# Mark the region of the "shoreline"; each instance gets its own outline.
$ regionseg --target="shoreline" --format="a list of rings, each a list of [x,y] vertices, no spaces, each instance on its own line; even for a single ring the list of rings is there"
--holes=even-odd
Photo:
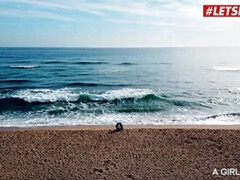
[[[74,126],[46,126],[26,127],[0,127],[0,131],[6,131],[10,130],[12,131],[39,130],[62,130],[60,131],[69,130],[113,130],[115,129],[115,125],[76,125]],[[240,125],[124,125],[124,129],[220,129],[240,130]]]

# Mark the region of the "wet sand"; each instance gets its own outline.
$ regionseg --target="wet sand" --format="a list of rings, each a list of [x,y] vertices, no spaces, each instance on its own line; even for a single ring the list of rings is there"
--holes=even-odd
[[[215,179],[240,179],[240,176],[211,176],[215,167],[219,171],[223,168],[237,168],[240,174],[240,130],[239,126],[126,126],[124,131],[116,132],[112,132],[114,126],[75,126],[71,127],[56,127],[34,128],[4,128],[0,129],[0,179]]]

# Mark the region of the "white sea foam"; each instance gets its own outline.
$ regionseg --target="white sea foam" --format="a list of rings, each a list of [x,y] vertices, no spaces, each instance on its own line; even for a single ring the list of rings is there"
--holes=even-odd
[[[24,69],[31,69],[39,67],[36,65],[14,65],[12,66],[8,66],[11,68]]]
[[[198,121],[194,121],[193,124],[200,125],[240,125],[240,118],[239,116],[223,115],[221,117],[221,115],[215,118],[213,118],[203,119]]]
[[[240,87],[235,87],[233,88],[229,88],[228,91],[229,93],[236,94],[240,94]]]
[[[75,93],[72,89],[64,88],[55,90],[45,89],[33,89],[21,90],[17,92],[10,97],[15,98],[17,98],[22,99],[26,101],[31,103],[34,102],[50,102],[65,101],[69,102],[70,101],[77,101],[79,95]]]
[[[134,114],[123,113],[109,113],[98,115],[93,114],[89,114],[73,113],[66,116],[56,117],[45,116],[43,112],[42,117],[40,117],[35,114],[31,115],[31,113],[25,116],[11,117],[13,118],[7,117],[9,115],[4,115],[0,116],[0,127],[23,127],[46,126],[63,126],[86,125],[114,125],[118,122],[122,122],[125,125],[162,125],[177,124],[180,122],[171,122],[171,118],[163,116],[157,113],[144,114],[132,113]]]
[[[54,117],[48,116],[43,112],[39,112],[38,114],[34,113],[33,114],[29,113],[24,115],[14,116],[9,115],[11,114],[4,114],[0,115],[0,127],[25,127],[48,126],[63,126],[86,125],[114,125],[118,122],[122,122],[125,125],[240,125],[240,118],[236,116],[237,117],[231,116],[220,116],[216,118],[211,118],[199,120],[199,115],[187,114],[165,114],[160,112],[156,113],[143,113],[145,114],[133,113],[130,114],[126,113],[105,113],[100,115],[90,114],[75,113],[73,112],[69,114],[58,117]]]
[[[225,71],[236,72],[240,71],[240,67],[214,67],[213,69],[217,71]]]
[[[117,90],[111,90],[107,91],[104,93],[97,93],[99,92],[94,93],[90,93],[87,91],[79,91],[75,89],[67,88],[64,88],[55,90],[45,89],[33,89],[21,90],[10,96],[13,98],[18,98],[31,103],[34,102],[55,102],[59,101],[74,102],[78,101],[79,96],[82,95],[88,95],[91,99],[96,100],[100,99],[100,100],[104,99],[109,100],[119,99],[126,98],[140,98],[148,94],[153,93],[152,90],[146,89],[137,89],[125,88]]]
[[[66,106],[59,106],[56,104],[52,104],[46,109],[38,109],[40,110],[19,113],[18,111],[12,112],[7,112],[0,114],[0,127],[15,127],[49,126],[94,125],[113,125],[117,122],[121,122],[124,124],[149,125],[192,125],[211,125],[209,124],[218,125],[225,125],[240,124],[240,117],[236,114],[232,113],[218,116],[211,116],[215,114],[202,114],[196,111],[190,111],[187,107],[184,109],[176,107],[168,111],[151,112],[141,113],[122,113],[103,110],[101,113],[95,113],[99,107],[94,106],[93,113],[91,108],[89,112],[87,104],[83,104],[80,108],[84,109],[84,105],[86,105],[86,112],[71,109],[79,108],[79,103],[71,103]],[[140,89],[126,88],[115,90],[109,90],[105,92],[97,91],[90,92],[75,88],[63,88],[58,90],[46,89],[33,89],[19,90],[15,93],[10,95],[12,97],[22,99],[28,102],[54,102],[59,101],[74,102],[78,100],[80,95],[87,95],[95,100],[100,99],[100,100],[104,99],[109,100],[129,98],[141,98],[149,94],[156,94],[151,89]],[[56,112],[59,110],[62,111],[61,115],[48,113],[51,111]]]
[[[141,98],[149,94],[153,93],[153,91],[149,89],[136,89],[128,88],[125,88],[117,90],[112,90],[108,91],[101,95],[104,99],[112,100],[115,99],[120,99],[133,97],[134,98]]]

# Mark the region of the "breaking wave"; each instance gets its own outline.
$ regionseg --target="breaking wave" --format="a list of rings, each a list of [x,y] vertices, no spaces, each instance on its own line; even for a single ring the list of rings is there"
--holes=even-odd
[[[218,113],[220,114],[211,115],[201,118],[194,122],[194,124],[209,125],[239,125],[240,123],[240,113]]]
[[[212,115],[205,118],[203,119],[215,119],[221,117],[228,117],[226,116],[231,117],[240,117],[240,113],[224,113],[226,114],[222,114]]]
[[[56,90],[44,89],[36,89],[20,90],[15,93],[10,95],[6,95],[0,99],[0,104],[5,105],[3,106],[11,105],[44,104],[50,104],[59,102],[66,103],[94,103],[99,105],[104,104],[122,105],[120,112],[144,112],[164,110],[170,106],[177,106],[181,107],[188,106],[198,106],[207,107],[202,104],[184,100],[178,99],[170,98],[164,95],[159,95],[150,90],[146,89],[132,89],[128,88],[115,90],[111,90],[104,92],[91,92],[77,91],[74,89],[65,88]]]
[[[15,65],[13,66],[8,66],[9,68],[22,69],[32,69],[40,67],[36,65]]]
[[[240,67],[214,67],[213,69],[217,71],[224,71],[235,72],[239,72],[240,71]]]

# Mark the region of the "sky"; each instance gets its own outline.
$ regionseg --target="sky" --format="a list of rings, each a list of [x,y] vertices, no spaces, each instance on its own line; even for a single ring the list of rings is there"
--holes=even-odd
[[[240,46],[240,18],[204,18],[202,10],[204,4],[240,4],[238,0],[0,0],[0,46],[3,47],[185,47],[208,46]]]

